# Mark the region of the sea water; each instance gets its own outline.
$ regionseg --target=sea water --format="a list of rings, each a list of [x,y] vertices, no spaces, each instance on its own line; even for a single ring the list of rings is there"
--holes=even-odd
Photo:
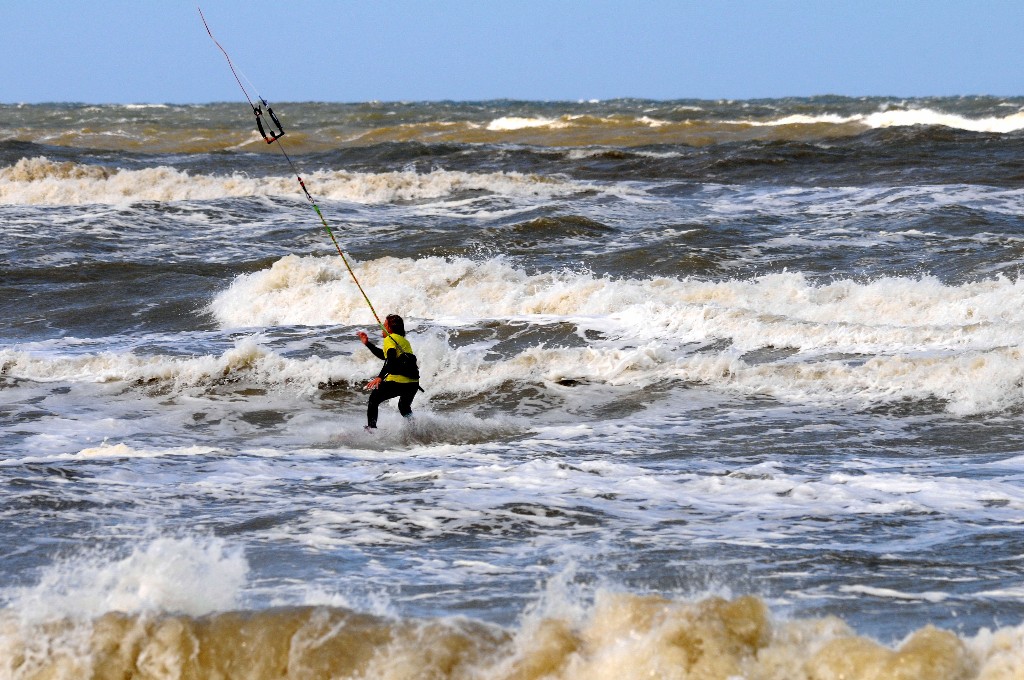
[[[365,384],[381,367],[355,336],[380,330],[280,151],[258,137],[246,105],[0,105],[0,600],[0,677],[745,678],[1020,678],[1024,672],[1024,201],[1024,99],[823,98],[783,100],[274,104],[287,133],[281,140],[379,313],[402,314],[423,375],[411,422],[385,403],[377,433],[365,433]]]

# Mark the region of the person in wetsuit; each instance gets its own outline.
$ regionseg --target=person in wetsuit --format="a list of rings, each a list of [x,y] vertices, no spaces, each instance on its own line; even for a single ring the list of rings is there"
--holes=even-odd
[[[367,407],[367,431],[376,429],[379,404],[395,397],[399,397],[398,406],[399,412],[408,419],[412,415],[411,404],[419,389],[419,374],[416,359],[410,343],[405,337],[404,321],[399,315],[391,314],[384,320],[383,348],[379,348],[371,342],[366,332],[358,331],[357,336],[366,347],[377,357],[385,361],[378,376],[366,384],[365,388],[371,391]]]

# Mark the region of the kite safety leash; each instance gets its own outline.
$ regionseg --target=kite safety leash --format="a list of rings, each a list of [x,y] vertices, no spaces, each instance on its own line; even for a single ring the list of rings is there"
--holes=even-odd
[[[298,181],[304,195],[315,211],[350,275],[384,334],[389,335],[375,309],[355,274],[322,212],[307,189],[294,164],[286,152],[280,140],[285,134],[282,124],[266,99],[261,96],[248,78],[236,68],[227,52],[215,38],[206,21],[201,9],[197,6],[201,18],[209,36],[224,55],[235,79],[246,98],[256,118],[257,130],[267,144],[276,143]],[[242,82],[242,77],[248,82],[260,104],[254,104],[253,99]],[[264,127],[264,115],[269,116],[270,122]]]

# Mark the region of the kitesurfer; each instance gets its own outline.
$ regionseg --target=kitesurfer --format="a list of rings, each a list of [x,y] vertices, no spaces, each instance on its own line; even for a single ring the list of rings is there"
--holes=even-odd
[[[365,388],[371,391],[367,407],[367,432],[376,429],[379,404],[398,396],[398,410],[406,419],[412,416],[411,405],[418,391],[422,391],[419,385],[419,373],[416,359],[410,343],[405,337],[404,321],[400,315],[392,314],[387,316],[383,324],[383,348],[379,348],[369,340],[368,334],[361,331],[357,333],[357,337],[373,354],[385,361],[379,375],[366,384]]]

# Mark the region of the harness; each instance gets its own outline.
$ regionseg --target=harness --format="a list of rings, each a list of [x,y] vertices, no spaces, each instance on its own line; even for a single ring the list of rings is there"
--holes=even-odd
[[[391,333],[385,338],[385,342],[390,338],[397,353],[393,361],[397,370],[389,371],[385,376],[385,378],[392,375],[403,377],[409,379],[409,382],[419,382],[419,371],[415,354],[404,350],[400,342],[394,336],[401,338],[408,345],[408,341],[402,336]],[[384,349],[385,357],[387,359],[387,349]],[[424,391],[422,387],[418,387],[419,391]],[[404,383],[405,381],[391,381]]]

